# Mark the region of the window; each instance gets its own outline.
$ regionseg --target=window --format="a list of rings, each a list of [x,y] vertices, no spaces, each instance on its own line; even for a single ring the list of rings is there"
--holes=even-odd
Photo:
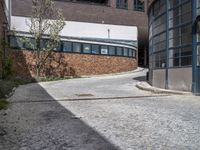
[[[111,46],[109,46],[109,55],[115,55],[115,47]]]
[[[12,48],[23,49],[25,48],[25,42],[24,44],[21,38],[22,37],[17,37],[11,36],[10,39],[10,45]]]
[[[76,2],[87,3],[95,4],[106,5],[108,2],[108,0],[74,0],[76,1],[72,0],[67,0],[70,1]]]
[[[92,48],[92,54],[99,54],[100,53],[99,50],[99,45],[93,45],[91,46]]]
[[[118,8],[126,9],[128,5],[127,4],[127,0],[118,0],[116,1],[117,3],[116,5],[117,7]]]
[[[133,57],[136,58],[136,52],[137,51],[133,50]]]
[[[139,11],[144,11],[144,0],[134,0],[134,10]]]
[[[83,44],[83,53],[91,53],[91,51],[90,44]]]
[[[108,54],[108,47],[106,46],[101,46],[101,54]]]
[[[165,52],[158,52],[153,54],[153,58],[152,63],[153,61],[153,67],[156,68],[165,68],[166,66]]]
[[[63,42],[63,51],[66,52],[71,52],[72,50],[72,43],[70,42]]]
[[[121,47],[117,47],[117,54],[118,56],[122,56],[123,52],[123,49]]]
[[[198,21],[197,24],[197,42],[200,42],[200,21]]]
[[[128,48],[124,48],[123,51],[123,56],[128,56]]]
[[[170,49],[169,52],[169,67],[176,67],[191,66],[192,64],[192,47],[190,46],[181,48]]]
[[[128,53],[129,57],[131,57],[133,56],[133,52],[132,49],[129,49],[129,55]]]
[[[81,51],[81,44],[79,43],[73,43],[73,52],[75,52],[80,53]]]
[[[95,44],[83,43],[68,41],[60,41],[57,46],[57,47],[52,50],[56,51],[60,51],[68,53],[69,52],[78,53],[93,54],[97,54],[117,56],[132,57],[136,57],[137,53],[137,51],[131,48],[113,46],[111,45],[103,45]],[[27,43],[24,41],[22,37],[18,36],[9,36],[10,47],[16,49],[29,49],[27,50],[35,49],[36,43],[34,38],[27,37],[26,39]],[[40,44],[41,48],[48,48],[47,46],[50,41],[47,39],[42,39]],[[190,55],[186,52],[188,51],[186,49],[183,53],[183,55]]]
[[[198,46],[197,49],[197,66],[200,66],[200,46]]]
[[[179,0],[169,0],[169,4],[170,8],[174,8],[173,7],[178,5],[179,4]]]

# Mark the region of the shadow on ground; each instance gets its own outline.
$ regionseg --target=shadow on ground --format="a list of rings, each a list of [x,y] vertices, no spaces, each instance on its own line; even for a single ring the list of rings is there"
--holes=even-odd
[[[94,129],[81,120],[78,116],[74,116],[74,114],[65,108],[45,91],[39,84],[30,84],[23,88],[18,88],[14,96],[9,99],[11,103],[9,109],[4,112],[0,112],[0,149],[10,150],[23,149],[30,150],[43,149],[60,150],[64,149],[73,150],[95,150],[99,149],[106,150],[118,150],[119,148],[114,145],[100,134]],[[16,103],[20,101],[24,101],[24,103]],[[39,100],[42,102],[33,102]]]
[[[142,81],[146,81],[146,76],[141,76],[133,78],[133,80]]]

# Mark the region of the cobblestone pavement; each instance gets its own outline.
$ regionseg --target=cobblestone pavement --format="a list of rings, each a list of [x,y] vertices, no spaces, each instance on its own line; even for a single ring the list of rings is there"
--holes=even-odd
[[[0,112],[0,150],[44,150],[107,150],[162,149],[160,150],[173,149],[199,149],[200,145],[200,98],[193,96],[159,95],[149,93],[135,88],[136,81],[144,80],[145,71],[121,75],[86,78],[71,80],[58,81],[20,86],[9,100],[11,104],[8,110]]]

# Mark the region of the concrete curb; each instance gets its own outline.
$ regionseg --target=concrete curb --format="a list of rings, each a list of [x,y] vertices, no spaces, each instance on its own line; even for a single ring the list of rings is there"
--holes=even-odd
[[[106,74],[96,75],[82,76],[80,76],[84,78],[97,77],[103,77],[106,76],[104,77],[109,76],[122,75],[133,73],[135,73],[140,72],[145,70],[147,68],[142,68],[138,67],[137,69],[131,71],[116,73]]]
[[[136,85],[136,87],[142,90],[149,91],[153,93],[160,94],[168,94],[183,95],[192,95],[192,94],[191,92],[187,92],[172,90],[163,89],[154,87],[150,85],[146,82],[138,82]]]

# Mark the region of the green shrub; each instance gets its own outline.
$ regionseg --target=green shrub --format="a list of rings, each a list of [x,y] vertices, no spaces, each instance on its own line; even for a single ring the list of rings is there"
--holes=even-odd
[[[9,57],[5,59],[4,64],[3,73],[3,77],[4,79],[8,79],[12,77],[14,73],[12,68],[13,66],[13,60]]]

